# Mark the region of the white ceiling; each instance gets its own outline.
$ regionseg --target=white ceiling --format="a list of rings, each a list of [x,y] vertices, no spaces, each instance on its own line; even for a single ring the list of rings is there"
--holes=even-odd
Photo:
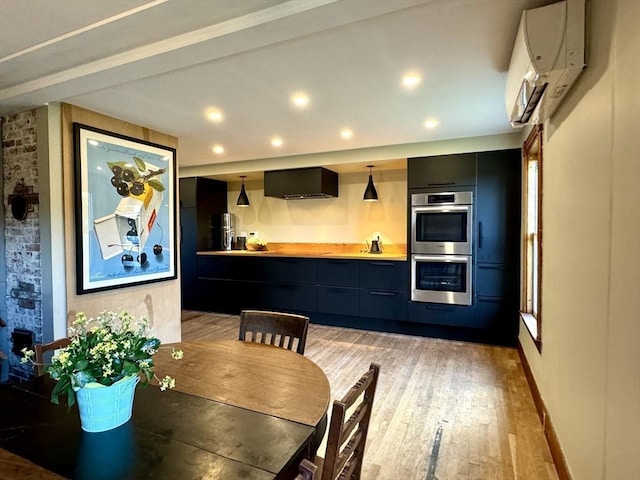
[[[44,1],[0,0],[0,116],[57,101],[67,102],[179,137],[178,163],[184,167],[507,133],[513,132],[506,118],[503,96],[511,50],[522,10],[554,2],[546,0],[114,0],[70,0]],[[413,92],[401,88],[401,76],[410,70],[421,73],[423,81]],[[310,96],[310,105],[302,111],[291,106],[290,95],[301,90]],[[224,121],[216,125],[205,118],[205,112],[215,106],[224,112]],[[422,125],[427,117],[437,118],[440,124],[430,131]],[[269,141],[274,134],[283,137],[284,145],[276,150]],[[355,132],[352,138],[344,141],[338,133],[347,126]],[[226,152],[219,157],[212,152],[213,144],[223,144]]]

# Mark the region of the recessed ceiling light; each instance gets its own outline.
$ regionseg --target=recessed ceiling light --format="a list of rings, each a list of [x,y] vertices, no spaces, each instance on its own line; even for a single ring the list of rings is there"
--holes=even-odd
[[[341,130],[340,134],[342,138],[347,139],[351,138],[353,136],[353,132],[351,129],[345,128]]]
[[[213,122],[218,123],[222,121],[223,119],[223,115],[222,111],[216,108],[212,108],[208,110],[207,109],[206,115],[209,120]]]
[[[214,153],[219,155],[224,153],[224,151],[225,151],[223,146],[219,144],[215,144],[212,149]]]
[[[271,145],[274,147],[281,147],[283,144],[283,140],[279,137],[272,137],[271,140]]]
[[[437,119],[433,118],[429,118],[424,121],[424,127],[428,129],[432,129],[438,126],[439,125],[439,121]]]
[[[309,99],[308,95],[303,92],[299,92],[292,95],[291,98],[292,103],[297,107],[302,108],[306,107],[309,103]]]
[[[402,79],[402,85],[407,89],[412,89],[418,86],[421,82],[422,78],[419,73],[412,72],[404,75]]]

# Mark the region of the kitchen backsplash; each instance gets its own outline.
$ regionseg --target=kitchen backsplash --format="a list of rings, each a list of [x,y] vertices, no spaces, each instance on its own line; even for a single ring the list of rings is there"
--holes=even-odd
[[[234,214],[235,223],[234,228],[235,236],[256,232],[260,238],[270,243],[341,244],[365,247],[365,241],[371,241],[375,232],[380,234],[380,239],[387,248],[406,248],[407,228],[407,191],[406,170],[373,171],[374,180],[379,198],[379,202],[363,202],[363,195],[368,178],[368,172],[339,174],[339,196],[335,198],[292,200],[264,197],[262,181],[246,182],[245,186],[250,203],[249,207],[239,209],[236,205],[240,184],[228,184],[229,213]]]

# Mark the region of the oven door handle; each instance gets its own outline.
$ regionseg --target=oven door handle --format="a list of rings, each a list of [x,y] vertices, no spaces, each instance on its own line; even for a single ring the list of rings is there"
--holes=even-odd
[[[469,264],[471,256],[457,255],[419,255],[412,255],[412,261],[417,262],[424,261],[428,262],[451,263],[460,263]]]
[[[454,212],[469,212],[471,205],[456,205],[440,204],[442,205],[422,206],[411,206],[413,214],[422,213],[431,213],[435,212],[439,213]]]

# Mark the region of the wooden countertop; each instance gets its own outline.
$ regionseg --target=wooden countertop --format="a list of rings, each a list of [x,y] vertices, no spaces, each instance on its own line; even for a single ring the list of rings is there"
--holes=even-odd
[[[241,250],[217,251],[198,251],[197,255],[210,256],[248,256],[281,257],[320,258],[331,258],[365,260],[383,260],[406,261],[407,257],[405,244],[383,245],[381,254],[371,254],[367,252],[367,246],[363,244],[321,243],[269,243],[266,250],[259,251]]]
[[[377,254],[371,254],[364,252],[347,253],[333,252],[320,253],[314,252],[307,253],[299,252],[290,252],[292,253],[265,251],[231,250],[229,251],[201,251],[197,252],[198,255],[207,256],[252,256],[275,257],[289,257],[312,258],[333,258],[348,259],[371,260],[383,260],[406,261],[407,257],[406,254],[383,253]]]

